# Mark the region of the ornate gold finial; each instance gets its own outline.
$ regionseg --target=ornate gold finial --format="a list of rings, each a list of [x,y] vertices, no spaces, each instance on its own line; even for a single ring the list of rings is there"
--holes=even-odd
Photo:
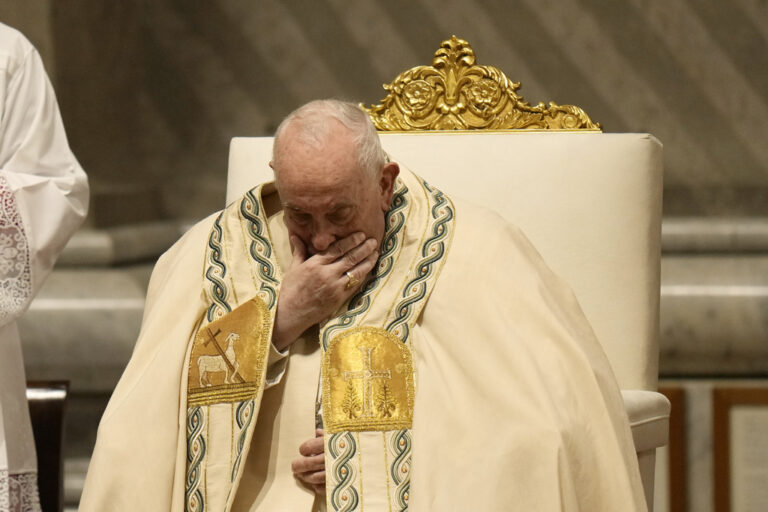
[[[551,101],[547,107],[542,102],[533,107],[515,92],[520,88],[520,82],[512,82],[497,67],[475,65],[475,54],[468,42],[453,36],[449,40],[443,41],[432,61],[432,66],[418,66],[401,73],[388,85],[382,86],[389,92],[379,105],[361,106],[370,116],[377,129],[381,131],[464,130],[486,129],[491,130],[532,129],[563,130],[601,130],[601,125],[593,122],[581,108],[570,105],[558,105]]]

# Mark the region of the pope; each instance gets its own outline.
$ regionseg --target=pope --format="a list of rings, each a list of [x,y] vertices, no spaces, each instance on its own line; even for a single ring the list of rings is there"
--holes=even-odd
[[[386,156],[368,116],[353,104],[322,99],[300,107],[283,121],[276,133],[272,161],[276,181],[258,185],[228,206],[197,224],[158,261],[150,283],[142,329],[134,353],[102,419],[80,510],[299,510],[433,511],[440,510],[635,511],[647,509],[623,401],[606,358],[570,289],[549,270],[522,233],[489,210],[451,198]]]

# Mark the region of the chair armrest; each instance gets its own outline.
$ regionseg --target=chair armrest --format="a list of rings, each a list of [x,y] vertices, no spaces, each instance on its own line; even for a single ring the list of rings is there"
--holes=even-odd
[[[669,420],[671,405],[668,399],[663,395],[657,392],[640,390],[621,390],[622,396],[629,419],[635,447],[637,453],[665,446],[668,442],[669,436]]]

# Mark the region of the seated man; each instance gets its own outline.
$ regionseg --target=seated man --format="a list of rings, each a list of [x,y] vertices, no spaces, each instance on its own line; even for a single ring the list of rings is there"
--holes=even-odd
[[[276,182],[261,185],[194,227],[158,261],[150,284],[142,330],[132,358],[103,416],[81,503],[81,510],[413,510],[638,511],[646,508],[630,431],[617,385],[603,353],[570,290],[550,272],[521,233],[488,210],[452,200],[414,174],[387,160],[368,116],[353,104],[327,99],[309,103],[288,116],[276,132],[272,164]]]

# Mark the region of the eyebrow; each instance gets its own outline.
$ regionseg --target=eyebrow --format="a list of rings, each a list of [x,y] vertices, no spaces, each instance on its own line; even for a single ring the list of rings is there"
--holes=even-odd
[[[355,205],[351,203],[347,202],[343,202],[332,205],[329,211],[332,212],[345,208],[354,207]],[[301,208],[297,206],[290,203],[282,203],[283,208],[291,210],[295,212],[303,213],[306,211]]]

